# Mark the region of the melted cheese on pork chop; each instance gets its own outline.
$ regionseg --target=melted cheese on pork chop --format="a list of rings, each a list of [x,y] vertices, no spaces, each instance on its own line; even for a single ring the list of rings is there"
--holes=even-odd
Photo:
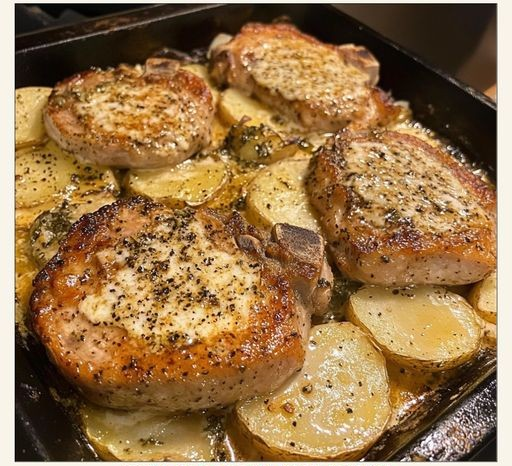
[[[398,141],[377,142],[356,140],[350,142],[345,151],[342,184],[350,188],[359,198],[351,212],[360,223],[379,229],[384,228],[388,231],[406,225],[430,233],[442,233],[475,227],[491,221],[491,212],[487,212],[481,205],[477,197],[468,194],[468,189],[441,163],[423,153],[420,148],[404,144]]]
[[[188,133],[193,130],[196,116],[198,112],[197,105],[192,99],[186,99],[178,94],[179,90],[172,90],[166,82],[156,82],[148,83],[144,86],[134,84],[133,77],[127,74],[118,79],[110,79],[95,87],[82,91],[81,99],[75,104],[75,111],[79,120],[86,123],[88,131],[99,134],[110,133],[124,136],[134,144],[148,145],[160,150],[171,149],[189,150],[191,137]],[[192,134],[193,139],[198,134]]]
[[[336,115],[351,109],[355,112],[359,110],[358,107],[368,99],[369,89],[368,84],[369,78],[368,74],[359,69],[344,62],[339,53],[334,49],[319,46],[308,41],[295,38],[283,37],[266,37],[263,42],[251,47],[249,58],[244,59],[246,65],[256,83],[274,93],[278,93],[288,101],[312,101],[318,103],[327,110],[327,114]]]
[[[184,345],[207,341],[224,332],[236,333],[248,327],[250,314],[257,311],[260,280],[260,263],[252,262],[236,247],[229,253],[212,244],[202,224],[195,220],[184,222],[176,228],[169,228],[168,218],[149,232],[143,231],[119,243],[113,248],[102,252],[99,258],[107,271],[108,280],[101,284],[96,294],[89,295],[79,304],[79,310],[95,325],[114,325],[124,328],[130,335],[144,339],[147,343],[156,347],[165,346],[167,342],[178,342]]]

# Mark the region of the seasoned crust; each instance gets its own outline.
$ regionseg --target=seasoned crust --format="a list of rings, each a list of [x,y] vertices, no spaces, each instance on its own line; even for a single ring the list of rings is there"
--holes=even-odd
[[[476,282],[494,268],[496,261],[495,216],[496,194],[488,185],[448,154],[413,136],[389,131],[357,134],[337,134],[330,146],[320,149],[313,160],[311,175],[306,184],[313,204],[321,214],[321,221],[340,270],[352,279],[368,283],[387,285],[430,284],[460,284]]]
[[[48,134],[63,148],[73,153],[81,161],[118,167],[130,167],[145,168],[175,165],[207,146],[210,141],[210,128],[214,113],[211,93],[206,83],[194,74],[181,68],[177,61],[153,58],[146,61],[145,67],[122,65],[108,70],[92,69],[72,76],[57,84],[51,94],[44,112],[44,120]]]
[[[120,408],[144,407],[174,412],[224,406],[237,400],[272,390],[303,365],[304,339],[309,327],[309,300],[298,297],[290,284],[292,278],[286,267],[262,253],[270,242],[244,223],[238,214],[225,218],[210,210],[171,211],[140,197],[119,201],[83,218],[73,226],[58,253],[36,277],[31,304],[33,328],[47,349],[49,356],[65,376],[91,400],[102,405]],[[140,248],[136,257],[116,261],[108,251],[120,252],[136,239],[167,232],[175,231],[166,237],[180,259],[169,264],[170,275],[159,269],[158,277],[150,277],[159,260],[159,249],[168,247],[160,236],[146,247],[158,250],[153,255]],[[262,245],[260,252],[246,251],[238,246],[232,234],[255,232],[254,239]],[[207,276],[197,270],[181,284],[180,272],[186,265],[198,264],[195,255],[199,250],[207,254],[200,263]],[[103,300],[99,309],[93,308],[100,296],[108,295],[109,288],[115,289],[116,305],[99,318],[105,307]],[[187,306],[178,299],[180,292],[200,292],[205,301],[199,304],[189,297],[193,312],[187,314]],[[155,310],[163,302],[158,315],[146,314],[154,320],[149,327],[136,314]],[[159,286],[165,278],[175,279],[176,288],[164,294]],[[123,287],[122,274],[127,270],[137,278]],[[207,277],[207,293],[199,286],[194,289],[194,281]],[[131,303],[131,286],[138,300],[150,299],[149,307],[142,302]],[[193,324],[194,311],[199,313],[206,308],[202,322]],[[214,265],[223,262],[230,265],[228,276]],[[181,325],[181,332],[170,332],[168,324]],[[175,246],[187,237],[191,246],[184,243],[182,251]],[[132,314],[122,311],[134,303]],[[224,278],[241,285],[227,286]],[[249,297],[236,300],[236,293]],[[141,267],[147,269],[142,273],[136,273]]]
[[[229,42],[213,48],[211,52],[211,75],[220,84],[228,84],[256,97],[298,122],[309,130],[333,131],[348,126],[352,128],[363,128],[385,124],[397,114],[398,110],[381,90],[374,87],[378,80],[379,63],[366,48],[349,44],[338,46],[323,43],[311,36],[302,33],[292,25],[249,23]]]

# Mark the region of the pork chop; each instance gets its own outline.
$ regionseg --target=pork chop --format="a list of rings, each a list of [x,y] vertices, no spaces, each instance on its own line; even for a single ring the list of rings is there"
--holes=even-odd
[[[175,412],[225,406],[237,400],[272,391],[302,366],[311,312],[322,310],[329,302],[332,276],[324,256],[324,243],[320,236],[310,231],[287,225],[276,225],[270,238],[265,237],[236,214],[226,218],[211,210],[171,210],[140,197],[116,202],[82,218],[74,225],[55,256],[35,278],[31,306],[33,327],[54,363],[68,380],[75,384],[86,397],[101,405],[117,408],[144,408]]]
[[[171,166],[181,162],[208,145],[210,141],[210,129],[214,113],[211,93],[206,83],[194,74],[181,68],[178,61],[153,58],[146,61],[145,67],[121,65],[117,68],[104,70],[94,69],[77,74],[57,84],[50,96],[44,112],[44,119],[47,132],[62,148],[71,152],[81,161],[102,165],[143,168]]]
[[[339,46],[323,43],[288,24],[270,24],[248,23],[231,41],[212,47],[210,52],[212,77],[220,84],[230,85],[252,95],[303,125],[307,130],[331,131],[341,129],[349,125],[354,128],[383,125],[399,112],[381,90],[375,87],[379,77],[379,64],[375,58],[366,48],[349,44]]]
[[[307,187],[311,201],[321,214],[320,220],[339,269],[350,278],[367,283],[385,285],[429,284],[448,285],[464,284],[478,281],[494,268],[496,263],[496,198],[494,190],[453,157],[413,136],[394,132],[373,133],[354,135],[338,133],[329,146],[320,149],[314,157]]]

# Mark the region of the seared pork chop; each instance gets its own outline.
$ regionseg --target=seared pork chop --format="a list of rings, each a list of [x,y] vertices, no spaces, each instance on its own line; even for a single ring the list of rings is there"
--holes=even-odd
[[[77,74],[57,84],[50,96],[44,112],[44,120],[48,135],[63,148],[71,152],[81,161],[109,166],[147,168],[175,165],[210,144],[210,129],[214,113],[211,91],[203,80],[192,73],[180,68],[179,61],[152,58],[146,61],[145,67],[122,65],[113,69],[103,70],[95,69]]]
[[[72,228],[57,254],[36,277],[31,302],[33,326],[52,359],[66,378],[76,385],[86,397],[99,404],[117,408],[146,408],[174,412],[224,406],[241,399],[272,391],[303,365],[305,340],[310,324],[310,312],[321,310],[329,301],[332,276],[324,257],[324,244],[321,237],[310,231],[287,225],[276,225],[271,238],[264,237],[235,213],[228,219],[211,210],[171,210],[142,198],[119,201],[81,218]]]
[[[367,283],[385,285],[429,284],[450,285],[470,283],[480,280],[496,266],[495,212],[496,200],[495,191],[451,156],[413,136],[392,132],[383,132],[360,135],[337,134],[330,145],[319,150],[313,160],[311,174],[307,182],[307,187],[312,203],[321,214],[321,222],[340,270],[352,279]]]
[[[349,44],[338,46],[323,43],[312,37],[304,34],[291,25],[249,23],[229,42],[211,48],[211,69],[213,78],[220,84],[228,84],[256,97],[311,130],[330,131],[347,127],[366,127],[384,124],[399,111],[388,101],[387,96],[375,86],[379,76],[379,63],[366,48]]]

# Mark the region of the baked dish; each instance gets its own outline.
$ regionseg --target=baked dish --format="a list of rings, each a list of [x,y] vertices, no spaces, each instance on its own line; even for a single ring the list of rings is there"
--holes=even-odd
[[[201,56],[157,54],[140,64],[85,70],[55,84],[55,88],[31,87],[16,89],[16,308],[18,331],[35,335],[62,376],[77,390],[69,405],[94,449],[105,460],[359,460],[424,418],[445,387],[467,384],[477,377],[483,361],[494,359],[496,341],[496,191],[487,176],[450,151],[448,142],[414,120],[408,104],[379,89],[379,63],[369,50],[356,44],[325,44],[286,23],[248,23],[234,37],[221,33]]]

